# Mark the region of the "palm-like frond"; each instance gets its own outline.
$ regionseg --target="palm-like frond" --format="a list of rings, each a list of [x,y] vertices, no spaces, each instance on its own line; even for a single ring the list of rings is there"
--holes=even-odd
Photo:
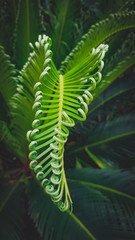
[[[117,81],[113,83],[104,91],[103,92],[100,96],[95,99],[90,106],[89,110],[88,115],[92,114],[95,111],[99,111],[99,109],[103,108],[107,105],[104,104],[109,104],[112,100],[113,102],[117,99],[115,98],[119,98],[119,101],[121,101],[121,97],[126,93],[129,92],[135,88],[135,82],[133,76],[128,75],[130,76],[125,76]],[[109,109],[108,110],[109,112]]]
[[[81,138],[72,146],[67,148],[66,150],[67,154],[66,158],[72,158],[75,156],[79,156],[85,161],[89,162],[89,155],[90,157],[89,151],[93,153],[102,160],[103,158],[103,162],[108,162],[108,165],[112,166],[112,160],[117,162],[118,158],[118,156],[116,157],[117,156],[119,151],[122,153],[118,154],[122,156],[121,157],[119,156],[119,160],[123,157],[124,159],[123,152],[122,154],[123,151],[126,157],[127,154],[133,156],[134,152],[134,142],[132,138],[134,137],[135,133],[135,124],[134,126],[135,116],[132,114],[129,114],[115,118],[111,121],[107,121],[99,123],[98,124],[94,129],[90,129],[89,125],[87,125],[87,132],[86,129],[84,135],[81,135]],[[108,149],[107,147],[111,142],[111,144]],[[121,150],[122,146],[124,146],[123,149],[122,148]],[[111,156],[112,154],[112,158],[111,160]]]
[[[135,118],[134,114],[128,114],[130,115],[126,115],[115,118],[111,121],[107,121],[99,123],[95,129],[91,130],[90,130],[88,126],[87,127],[89,131],[85,132],[85,136],[89,137],[85,140],[87,144],[87,147],[94,147],[104,143],[118,139],[135,134],[135,128],[134,124]],[[82,146],[79,149],[79,147],[75,149],[74,147],[74,152],[82,151],[80,150],[83,149],[84,149],[86,145],[79,144]],[[72,153],[71,151],[70,154]]]
[[[123,73],[128,69],[135,64],[135,50],[131,52],[128,56],[124,57],[124,59],[120,59],[122,60],[116,65],[115,65],[114,69],[112,66],[112,69],[106,73],[106,76],[105,74],[102,82],[98,88],[96,90],[94,94],[94,97],[96,97],[100,95],[109,85]]]
[[[60,69],[60,71],[63,75],[65,73],[72,68],[79,62],[81,58],[84,58],[89,55],[87,49],[91,49],[96,47],[101,43],[107,38],[111,36],[113,34],[125,29],[134,27],[135,25],[134,21],[135,15],[135,11],[130,11],[128,12],[124,12],[113,14],[112,14],[106,19],[99,22],[92,26],[91,27],[87,34],[86,34],[82,37],[82,41],[80,41],[77,45],[68,56],[67,56]]]
[[[40,187],[32,180],[30,181],[27,189],[27,193],[29,201],[29,214],[34,221],[42,237],[46,240],[50,239],[57,240],[67,240],[71,238],[80,240],[85,239],[103,239],[132,240],[135,236],[135,231],[134,226],[135,222],[134,218],[135,210],[134,204],[135,198],[134,184],[135,176],[130,172],[123,172],[119,170],[104,170],[86,169],[71,170],[67,172],[67,177],[74,206],[73,213],[66,212],[62,213],[53,205],[48,197],[44,193]]]
[[[35,111],[35,119],[32,124],[33,130],[28,132],[27,136],[30,141],[32,141],[29,146],[30,151],[29,158],[32,160],[30,164],[31,168],[35,171],[37,178],[42,181],[42,185],[51,196],[54,202],[58,203],[61,210],[65,210],[70,207],[71,200],[66,181],[64,169],[63,154],[64,156],[64,144],[67,140],[69,133],[68,127],[74,126],[75,124],[73,118],[81,121],[86,119],[86,115],[88,110],[88,105],[92,100],[92,94],[89,92],[94,90],[97,84],[101,79],[101,71],[103,67],[103,62],[102,60],[108,47],[107,45],[100,45],[96,50],[94,49],[87,58],[83,59],[76,67],[63,76],[59,75],[51,59],[50,40],[47,36],[40,37],[39,40],[36,44],[36,48],[33,53],[38,55],[42,52],[45,56],[43,64],[39,60],[40,70],[43,68],[42,72],[38,78],[40,82],[36,83],[34,87],[35,95],[35,102],[32,109]],[[27,78],[31,77],[27,73]],[[32,87],[30,91],[31,92],[33,91]],[[38,67],[36,63],[36,69]]]

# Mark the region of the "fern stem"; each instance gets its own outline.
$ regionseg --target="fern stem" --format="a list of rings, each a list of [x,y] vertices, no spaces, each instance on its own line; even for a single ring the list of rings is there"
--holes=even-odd
[[[60,88],[59,103],[59,112],[58,123],[58,127],[61,131],[61,124],[62,124],[61,122],[62,118],[63,104],[64,88],[64,79],[62,75],[59,76],[60,80]],[[62,162],[63,160],[62,166],[63,164],[62,172],[63,182],[65,183],[65,192],[69,198],[69,199],[72,204],[72,201],[69,191],[68,185],[66,179],[64,168],[64,161],[62,156]],[[60,149],[59,152],[59,157],[62,153],[62,149]],[[59,148],[61,148],[61,144],[59,142]],[[64,189],[64,188],[62,188],[62,192]],[[61,137],[60,134],[59,137]]]
[[[92,240],[96,240],[96,239],[93,235],[86,227],[75,215],[68,210],[67,209],[68,214],[78,223],[81,227],[88,235],[88,237],[89,235]]]
[[[60,77],[60,88],[59,103],[59,112],[58,123],[58,127],[61,131],[61,125],[62,115],[63,103],[63,99],[64,85],[64,80],[62,75],[58,76]]]

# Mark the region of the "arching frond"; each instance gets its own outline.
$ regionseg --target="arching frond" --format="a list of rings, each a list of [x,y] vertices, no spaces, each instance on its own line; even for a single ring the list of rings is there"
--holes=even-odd
[[[93,47],[95,48],[107,38],[111,36],[113,34],[125,29],[134,27],[135,25],[135,20],[134,22],[135,16],[135,11],[130,11],[128,12],[123,12],[109,15],[109,17],[104,20],[103,20],[96,24],[91,26],[91,27],[87,34],[86,34],[82,37],[82,41],[80,41],[77,45],[68,56],[67,56],[60,69],[60,71],[63,75],[65,73],[81,61],[81,58],[84,58],[88,56],[88,48],[90,51]]]
[[[135,235],[135,220],[134,216],[135,210],[135,175],[128,171],[106,169],[102,170],[98,169],[83,168],[81,169],[72,169],[67,171],[67,177],[74,204],[73,213],[66,212],[62,213],[51,203],[49,199],[33,179],[30,180],[28,184],[27,192],[29,204],[28,205],[29,213],[42,237],[45,239],[56,240],[66,240],[71,238],[80,240],[85,239],[91,240],[93,239],[110,240],[118,239],[123,240],[134,239]]]
[[[64,145],[67,140],[69,133],[68,127],[72,127],[76,124],[74,120],[82,121],[86,119],[86,115],[88,111],[88,106],[93,98],[92,93],[96,87],[96,84],[100,82],[101,78],[101,73],[104,63],[102,60],[109,46],[101,44],[97,49],[93,49],[87,57],[85,58],[77,65],[63,76],[58,74],[58,73],[51,58],[50,40],[47,36],[39,37],[39,41],[34,48],[34,53],[37,52],[37,56],[42,51],[44,51],[45,59],[44,66],[43,64],[44,69],[39,78],[39,82],[35,84],[33,89],[35,92],[35,102],[33,106],[33,110],[35,113],[35,118],[32,124],[33,130],[27,132],[27,137],[30,142],[29,147],[30,151],[29,157],[31,160],[30,166],[36,174],[37,179],[41,180],[41,183],[47,193],[51,195],[52,199],[63,212],[72,206],[72,201],[69,193],[64,170],[64,162],[63,158],[64,154]]]

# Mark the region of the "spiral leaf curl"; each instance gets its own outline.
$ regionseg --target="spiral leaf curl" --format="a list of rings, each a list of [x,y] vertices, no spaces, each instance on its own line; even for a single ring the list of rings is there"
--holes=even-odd
[[[43,37],[39,36],[39,41],[35,43],[35,46],[31,45],[33,52],[36,47],[36,53],[40,53],[41,49],[44,50],[44,59],[43,70],[39,77],[39,81],[34,85],[33,90],[35,93],[35,101],[32,108],[35,114],[35,118],[32,124],[32,130],[28,131],[27,138],[30,143],[29,146],[30,154],[29,152],[30,168],[36,173],[36,178],[40,181],[42,186],[51,197],[52,201],[56,203],[61,211],[65,211],[68,209],[72,210],[72,202],[69,191],[65,175],[64,166],[64,146],[68,138],[69,132],[68,128],[75,126],[75,120],[85,121],[88,110],[88,106],[93,99],[93,92],[97,85],[100,81],[102,76],[100,73],[104,64],[102,60],[109,46],[102,44],[95,49],[94,48],[81,63],[66,73],[64,76],[60,75],[54,65],[52,58],[52,51],[50,50],[51,44],[51,39],[43,34]]]

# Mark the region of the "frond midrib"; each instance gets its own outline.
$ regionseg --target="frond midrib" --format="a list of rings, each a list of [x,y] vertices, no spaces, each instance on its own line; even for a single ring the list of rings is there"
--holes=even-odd
[[[59,102],[59,107],[58,122],[58,126],[61,131],[61,124],[62,116],[63,102],[64,87],[64,80],[62,75],[59,76],[60,82],[60,87]]]

